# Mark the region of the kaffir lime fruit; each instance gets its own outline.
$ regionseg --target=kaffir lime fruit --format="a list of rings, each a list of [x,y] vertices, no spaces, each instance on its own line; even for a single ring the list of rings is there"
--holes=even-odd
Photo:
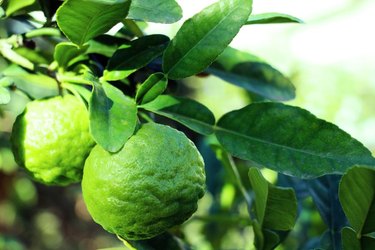
[[[37,181],[49,185],[65,185],[80,181],[82,177],[84,162],[95,143],[94,142],[89,132],[89,121],[87,109],[84,104],[72,95],[66,95],[63,97],[59,96],[48,99],[38,100],[28,103],[24,112],[18,116],[13,126],[12,137],[11,137],[13,153],[18,164],[26,169]]]
[[[108,231],[128,240],[137,240],[150,238],[163,232],[170,227],[180,224],[189,218],[197,210],[197,201],[204,195],[205,181],[204,162],[199,152],[195,146],[183,133],[168,126],[152,123],[142,125],[135,135],[130,138],[118,153],[112,154],[97,145],[91,152],[85,163],[82,185],[83,196],[89,212],[95,221]]]

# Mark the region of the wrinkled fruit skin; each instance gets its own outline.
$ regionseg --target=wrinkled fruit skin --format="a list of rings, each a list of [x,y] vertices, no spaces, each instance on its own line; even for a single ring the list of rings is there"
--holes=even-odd
[[[67,185],[71,183],[79,182],[82,178],[84,162],[92,148],[95,144],[89,132],[89,119],[87,110],[84,104],[72,95],[65,95],[42,100],[38,100],[28,103],[24,112],[18,116],[13,126],[12,137],[11,137],[13,153],[18,164],[23,167],[39,182],[49,185]]]
[[[85,164],[82,185],[83,196],[89,212],[95,221],[108,231],[128,240],[138,240],[151,238],[163,232],[170,227],[180,224],[189,218],[197,210],[197,201],[204,195],[205,181],[204,163],[202,158],[195,146],[184,134],[168,126],[151,123],[142,126],[135,135],[130,138],[118,153],[112,154],[97,146],[92,151]]]

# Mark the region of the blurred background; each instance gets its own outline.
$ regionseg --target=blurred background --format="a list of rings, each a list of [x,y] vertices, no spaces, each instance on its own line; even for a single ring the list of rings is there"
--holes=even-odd
[[[375,51],[375,37],[371,32],[371,24],[375,23],[375,2],[370,0],[254,0],[253,13],[276,12],[289,14],[304,20],[304,24],[255,25],[244,27],[230,46],[258,55],[290,78],[297,88],[297,98],[287,103],[305,108],[320,118],[334,123],[360,141],[373,152],[375,151]],[[93,249],[123,247],[122,243],[114,236],[106,232],[93,222],[84,205],[79,184],[63,188],[59,187],[47,187],[33,182],[15,163],[10,149],[9,138],[15,117],[21,112],[28,98],[13,92],[11,104],[0,106],[0,249]],[[200,202],[198,211],[193,218],[173,231],[191,245],[193,249],[252,249],[252,230],[249,224],[245,203],[229,175],[220,165],[208,144],[213,138],[203,138],[183,128],[179,127],[195,141],[205,158],[207,169],[207,182],[208,192]],[[191,96],[209,107],[215,114],[216,118],[231,110],[243,107],[253,100],[246,91],[212,76],[203,78],[192,77],[181,83]],[[326,228],[311,200],[307,198],[303,202],[303,206],[296,226],[279,249],[309,249],[305,242],[314,245],[313,240],[321,235]],[[214,1],[202,0],[197,3],[185,0],[179,1],[184,11],[184,20]],[[182,21],[174,25],[149,24],[146,28],[147,33],[162,33],[172,37],[181,25]],[[238,161],[240,173],[246,176],[248,163]],[[265,169],[264,174],[271,182],[276,182],[276,174]],[[0,57],[0,70],[4,69],[4,59]],[[244,184],[248,187],[248,181],[244,177]]]

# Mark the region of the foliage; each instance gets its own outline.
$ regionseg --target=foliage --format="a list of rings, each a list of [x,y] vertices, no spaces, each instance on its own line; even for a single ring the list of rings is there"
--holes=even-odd
[[[295,98],[295,88],[291,79],[257,56],[228,46],[244,25],[283,23],[303,23],[299,18],[280,13],[252,14],[252,0],[219,0],[185,21],[172,39],[162,34],[145,34],[144,28],[147,22],[171,24],[181,20],[183,10],[175,0],[146,1],[140,0],[67,0],[63,1],[31,0],[27,1],[4,0],[0,9],[0,67],[0,111],[22,95],[30,101],[69,93],[84,101],[89,112],[90,134],[97,144],[109,155],[120,151],[144,123],[153,122],[170,124],[192,137],[205,158],[207,177],[207,189],[213,200],[206,214],[197,214],[191,219],[203,222],[202,230],[205,239],[213,249],[223,248],[221,237],[234,230],[243,234],[244,239],[251,238],[250,227],[255,239],[250,241],[258,249],[273,249],[284,244],[303,223],[304,213],[315,206],[327,228],[314,233],[315,238],[299,242],[299,249],[373,249],[375,245],[375,159],[365,146],[335,125],[316,117],[306,110],[281,103]],[[232,111],[216,120],[210,109],[193,99],[188,92],[176,93],[174,86],[183,86],[187,77],[201,77],[213,75],[242,88],[251,96],[256,96],[260,102],[253,101],[241,109]],[[183,230],[189,227],[189,222],[182,226],[178,226],[152,239],[139,241],[121,239],[128,248],[145,249],[190,249],[190,243]],[[278,185],[266,181],[263,168],[271,169],[279,174]],[[32,15],[32,11],[40,11],[46,18],[42,21]]]

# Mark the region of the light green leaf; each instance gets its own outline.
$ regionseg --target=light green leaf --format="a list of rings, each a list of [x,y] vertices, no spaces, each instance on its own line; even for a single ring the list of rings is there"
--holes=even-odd
[[[11,65],[1,73],[14,83],[17,88],[22,90],[29,94],[32,97],[37,99],[47,97],[54,96],[58,95],[58,85],[55,79],[52,78],[45,75],[39,74],[31,74],[26,71],[20,67],[16,65]]]
[[[201,104],[191,99],[184,98],[180,98],[167,95],[161,95],[153,101],[141,106],[140,107],[157,114],[169,118],[178,122],[182,124],[196,132],[206,135],[213,133],[213,127],[215,123],[215,119],[212,113],[208,108]]]
[[[206,8],[185,22],[175,36],[165,51],[163,59],[163,69],[170,79],[181,79],[199,73],[209,66],[216,58],[228,45],[236,35],[245,23],[251,12],[252,0],[222,0]]]
[[[182,10],[176,1],[172,0],[155,0],[151,1],[147,0],[132,0],[129,12],[128,18],[137,20],[141,20],[149,22],[162,23],[172,23],[176,22],[182,18]]]
[[[286,23],[303,23],[303,21],[298,18],[295,17],[290,15],[279,13],[264,13],[260,14],[255,14],[251,15],[246,23],[247,25],[252,24],[267,24]]]
[[[35,3],[35,0],[10,0],[6,1],[8,2],[6,10],[6,15],[9,16],[15,12],[26,7],[31,5]]]
[[[370,233],[375,231],[375,170],[365,167],[356,166],[350,169],[342,178],[339,188],[339,197],[341,204],[350,224],[358,234],[363,234]]]
[[[137,121],[137,108],[134,100],[124,95],[120,90],[105,82],[101,84],[95,80],[93,81],[94,89],[89,103],[90,121],[90,130],[95,141],[106,150],[112,152],[117,152],[134,132]]]
[[[58,44],[57,44],[55,48],[54,54],[54,58],[57,62],[60,67],[65,68],[66,68],[71,60],[77,57],[85,52],[88,46],[84,46],[80,47],[72,43],[68,42],[62,42]]]
[[[313,178],[328,174],[342,174],[349,168],[356,164],[375,165],[375,160],[372,156],[370,151],[359,142],[333,124],[317,118],[307,111],[300,108],[276,103],[254,103],[243,108],[226,114],[219,120],[215,132],[219,141],[228,152],[239,158],[252,161],[258,164],[282,173],[302,178]]]
[[[135,70],[145,66],[150,62],[162,54],[167,45],[169,41],[169,38],[163,35],[151,35],[149,36],[145,36],[133,41],[128,45],[124,45],[119,48],[113,55],[110,59],[107,66],[104,77],[107,81],[110,75],[110,80],[119,80],[124,78]]]
[[[152,101],[164,92],[167,87],[168,81],[163,73],[157,73],[150,75],[150,77],[142,84],[141,84],[136,94],[136,99],[137,103],[144,104],[145,104]]]
[[[295,96],[295,88],[290,80],[277,70],[254,55],[228,47],[208,69],[207,71],[230,83],[234,84],[259,95],[271,100],[282,101],[293,99]]]
[[[352,228],[348,227],[344,227],[342,231],[342,240],[343,250],[362,250],[360,241],[357,237],[357,235],[355,231]]]
[[[116,24],[122,21],[127,16],[130,4],[130,0],[126,1],[116,1],[104,0],[100,1],[96,0],[66,0],[58,10],[56,16],[57,22],[61,30],[68,38],[70,40],[80,46],[95,37],[106,32]]]
[[[31,61],[14,51],[10,45],[5,43],[0,43],[0,54],[5,58],[12,62],[25,68],[30,70],[34,70],[34,65]]]
[[[283,188],[274,186],[268,183],[257,168],[251,168],[249,171],[249,177],[255,196],[255,210],[257,218],[262,228],[285,231],[290,230],[294,227],[297,215],[297,200],[293,189],[289,188]]]
[[[0,87],[0,105],[9,103],[11,99],[10,96],[9,90],[8,89],[1,86]]]

